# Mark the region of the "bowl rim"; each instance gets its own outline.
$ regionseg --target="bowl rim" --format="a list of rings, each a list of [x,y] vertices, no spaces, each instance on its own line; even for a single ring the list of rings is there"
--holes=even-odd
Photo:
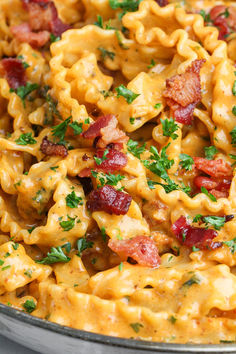
[[[160,351],[176,353],[177,352],[184,353],[201,353],[205,352],[214,353],[227,352],[231,353],[236,352],[236,344],[231,344],[227,343],[221,344],[189,344],[167,343],[128,339],[104,335],[72,328],[51,322],[31,315],[16,309],[0,303],[0,313],[17,321],[26,323],[31,326],[38,327],[42,329],[69,337],[89,342],[93,342],[108,346],[113,346],[137,350],[137,349],[149,352],[155,352]]]

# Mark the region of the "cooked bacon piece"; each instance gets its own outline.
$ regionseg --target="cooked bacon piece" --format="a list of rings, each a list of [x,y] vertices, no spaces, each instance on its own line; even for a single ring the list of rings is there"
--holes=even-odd
[[[199,176],[195,177],[194,182],[194,183],[196,187],[197,187],[199,192],[201,191],[201,187],[205,187],[208,191],[218,199],[219,198],[227,198],[229,194],[229,190],[231,185],[231,180],[225,179],[217,181],[212,178],[207,177],[203,176]]]
[[[65,146],[63,145],[54,143],[48,140],[47,136],[45,136],[42,141],[41,146],[40,144],[40,149],[45,155],[50,156],[59,156],[66,157],[68,154],[68,152]]]
[[[16,89],[20,86],[25,86],[27,80],[26,79],[25,69],[21,61],[15,58],[5,58],[7,59],[2,59],[0,63],[0,73],[5,77],[8,82],[9,86],[14,89]]]
[[[157,248],[154,241],[150,238],[145,236],[137,236],[133,238],[126,240],[114,240],[110,239],[108,245],[113,251],[119,254],[122,258],[126,258],[130,257],[136,261],[143,266],[149,267],[156,268],[160,265],[161,261]]]
[[[232,177],[232,169],[229,163],[225,162],[223,159],[211,160],[199,157],[194,157],[194,162],[197,169],[202,171],[207,174],[215,178],[221,178]]]
[[[99,139],[96,139],[96,147],[103,148],[105,148],[108,144],[112,143],[116,145],[117,144],[122,144],[127,142],[129,138],[126,135],[123,131],[117,128],[118,121],[114,115],[105,115],[107,116],[102,116],[96,120],[96,122],[91,125],[86,132],[83,133],[82,136],[87,139],[94,139],[100,137]]]
[[[160,7],[166,7],[164,6],[168,5],[168,0],[155,0],[158,4]]]
[[[163,93],[163,95],[166,99],[167,104],[171,109],[176,120],[181,123],[186,124],[190,124],[192,119],[194,109],[197,103],[199,103],[201,99],[201,89],[200,74],[200,70],[205,60],[196,60],[192,62],[191,66],[187,68],[186,72],[184,74],[176,75],[166,80],[166,89]]]
[[[102,171],[106,173],[112,173],[119,170],[124,167],[127,163],[128,160],[126,155],[122,152],[116,150],[110,149],[107,155],[106,154],[106,159],[99,165],[96,164],[96,171]],[[102,150],[97,150],[96,155],[98,158],[102,158],[104,154],[104,150],[100,149]]]
[[[228,7],[224,5],[220,5],[213,7],[210,12],[210,18],[213,23],[213,25],[217,27],[219,30],[219,39],[224,40],[226,39],[227,35],[229,35],[231,32],[236,31],[236,10],[234,7],[230,6]]]
[[[82,170],[81,171],[78,175],[80,178],[91,177],[92,173],[91,175],[91,168],[85,168]]]
[[[29,14],[29,23],[24,23],[20,25],[11,27],[11,31],[18,40],[22,42],[26,42],[35,47],[42,47],[50,38],[50,33],[52,33],[56,36],[60,36],[63,32],[69,29],[70,27],[69,25],[65,24],[59,19],[57,10],[53,2],[54,1],[42,0],[22,0],[24,8]]]
[[[114,117],[111,115],[100,116],[92,125],[91,124],[87,131],[83,132],[82,135],[85,139],[93,139],[97,137],[101,136],[101,129],[107,126],[112,119]]]
[[[192,247],[194,246],[200,249],[207,249],[205,248],[215,249],[221,246],[223,244],[219,242],[216,243],[211,241],[219,234],[215,230],[211,229],[207,229],[195,227],[193,227],[187,223],[187,221],[186,217],[182,216],[172,225],[171,229],[174,234],[179,241],[184,245],[188,247]]]
[[[21,42],[25,42],[30,44],[33,47],[37,48],[41,47],[47,43],[49,41],[50,37],[50,33],[47,31],[41,31],[37,33],[36,32],[32,32],[28,23],[23,23],[19,25],[11,27],[11,31],[14,36]]]
[[[127,213],[132,200],[132,197],[128,194],[118,191],[113,187],[109,185],[105,185],[105,186],[97,190],[92,191],[87,202],[87,207],[91,212],[98,211],[104,211],[110,214],[120,215],[124,215]]]
[[[48,1],[42,0],[44,1],[32,0],[22,0],[24,7],[29,13],[29,24],[31,29],[35,31],[40,31],[44,30],[48,31],[52,33],[56,36],[61,36],[62,33],[70,28],[69,24],[65,24],[58,18],[58,13],[53,1]]]

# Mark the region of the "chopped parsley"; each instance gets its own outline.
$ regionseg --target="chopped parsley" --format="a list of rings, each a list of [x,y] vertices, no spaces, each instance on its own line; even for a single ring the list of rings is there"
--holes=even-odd
[[[134,332],[138,333],[142,327],[144,327],[142,324],[137,322],[138,323],[130,323],[131,328],[135,331]]]
[[[0,265],[1,267],[4,263],[4,261],[0,259]]]
[[[205,154],[205,158],[209,160],[212,160],[217,153],[218,151],[216,147],[214,146],[210,146],[208,147],[204,147]]]
[[[123,262],[121,262],[118,267],[119,271],[122,271],[123,269]]]
[[[195,273],[189,280],[184,283],[183,284],[181,287],[189,287],[193,285],[194,284],[200,284],[201,282],[201,281]]]
[[[60,141],[60,142],[64,142],[64,140],[67,128],[70,122],[72,117],[70,116],[64,121],[58,125],[54,126],[52,129],[52,135],[58,137]]]
[[[74,135],[79,135],[83,132],[82,125],[83,127],[83,123],[79,123],[76,121],[73,122],[68,125],[73,129]]]
[[[60,36],[55,36],[52,32],[50,35],[50,42],[53,43],[59,41],[61,39]]]
[[[102,47],[98,47],[98,49],[101,53],[102,60],[105,60],[107,58],[111,59],[113,61],[115,57],[115,53],[107,50]]]
[[[23,307],[26,311],[26,312],[31,313],[36,309],[36,305],[34,301],[32,299],[30,300],[26,300],[26,302],[22,305]]]
[[[168,320],[173,324],[175,324],[177,320],[173,315],[171,316],[170,316]]]
[[[202,218],[203,217],[202,214],[198,214],[193,218],[193,222],[195,223],[199,222]]]
[[[155,110],[156,109],[160,109],[162,104],[160,103],[158,103],[154,105]]]
[[[223,244],[224,244],[229,247],[232,254],[234,254],[236,251],[236,238],[232,239],[233,240],[223,242]]]
[[[130,138],[127,144],[127,148],[130,153],[136,157],[140,159],[140,155],[145,151],[146,143],[145,143],[141,146],[139,146],[138,142],[131,139]]]
[[[20,56],[17,56],[17,59],[21,60],[22,64],[25,70],[26,69],[31,66],[26,62],[25,63],[24,59],[22,55],[18,55]]]
[[[123,38],[121,34],[117,29],[115,32],[116,38],[117,36],[118,43],[121,48],[125,50],[127,50],[130,48],[126,46],[123,42]]]
[[[56,170],[60,167],[58,166],[57,166],[50,167],[51,170],[55,172],[56,172]]]
[[[192,252],[196,252],[201,250],[200,249],[194,246],[192,248]]]
[[[193,167],[194,162],[193,158],[189,155],[183,153],[179,155],[180,159],[180,163],[181,167],[188,171],[191,171],[192,169],[192,165]]]
[[[208,191],[205,187],[201,187],[201,192],[203,193],[210,198],[211,201],[216,202],[217,201],[216,197],[212,194],[208,192]]]
[[[83,204],[82,198],[77,196],[73,190],[71,193],[67,195],[65,199],[66,199],[66,205],[70,208],[77,208],[79,204],[80,205],[84,205]]]
[[[100,231],[101,231],[102,238],[105,243],[107,238],[106,234],[106,230],[104,226],[102,226]]]
[[[37,143],[37,142],[32,136],[32,132],[28,132],[28,133],[21,134],[19,138],[16,140],[14,141],[19,145],[32,145]]]
[[[75,221],[76,217],[73,218],[68,215],[67,216],[68,220],[66,221],[62,221],[61,220],[60,225],[64,230],[65,231],[70,231],[75,225]]]
[[[206,217],[202,217],[202,219],[207,226],[209,224],[213,226],[215,230],[220,230],[224,225],[226,220],[225,217],[215,216],[204,216]]]
[[[35,229],[35,226],[32,227],[27,230],[30,234],[31,234],[34,229]]]
[[[107,185],[116,186],[118,183],[119,182],[125,178],[125,177],[119,174],[115,175],[116,174],[107,173],[109,174],[99,173],[99,174],[95,171],[92,170],[91,172],[93,177],[97,178],[99,175],[99,180],[101,184],[102,185],[98,185],[98,188],[103,187],[105,185]]]
[[[94,156],[94,159],[97,165],[101,165],[103,161],[104,162],[107,158],[106,155],[110,152],[108,151],[110,150],[106,149],[103,154],[102,158],[97,158],[99,157]]]
[[[90,241],[89,241],[84,237],[79,239],[78,238],[77,244],[78,254],[77,254],[80,258],[82,253],[82,252],[87,249],[92,248],[94,243]]]
[[[178,125],[175,122],[173,118],[169,118],[171,119],[166,119],[164,120],[160,119],[162,125],[163,135],[167,137],[171,137],[173,140],[177,139],[178,135],[175,133],[178,129]]]
[[[32,278],[32,271],[33,270],[29,269],[25,271],[24,274],[25,275],[30,278]]]
[[[122,96],[123,97],[124,97],[128,104],[130,104],[141,94],[137,94],[128,89],[122,84],[118,87],[114,89],[117,91],[117,96],[118,98]]]
[[[109,4],[111,8],[115,10],[119,8],[125,11],[133,12],[138,10],[139,5],[142,0],[109,0]]]
[[[131,125],[133,125],[135,122],[135,118],[131,117],[129,119]]]
[[[24,108],[25,106],[25,100],[28,95],[32,92],[38,89],[39,87],[39,85],[35,83],[34,84],[30,84],[28,81],[25,86],[20,86],[16,89],[10,89],[10,92],[14,92],[21,98]]]
[[[64,253],[61,247],[59,246],[57,247],[52,247],[50,251],[51,252],[48,252],[46,257],[39,261],[36,261],[37,263],[42,264],[52,264],[60,262],[66,263],[70,261],[70,258],[64,254]]]
[[[206,14],[205,10],[201,9],[203,10],[200,10],[199,14],[203,17],[205,23],[206,22],[212,22],[210,15],[211,14]]]
[[[236,145],[236,127],[234,127],[232,131],[230,133],[232,141],[231,142],[232,145]]]
[[[16,250],[19,248],[19,243],[13,243],[12,246],[13,249]]]
[[[94,22],[94,26],[95,25],[103,29],[103,20],[101,15],[97,15],[97,20],[98,21]]]
[[[43,199],[43,195],[42,194],[47,191],[43,188],[39,190],[35,193],[37,194],[32,198],[32,200],[37,202],[38,203],[42,203]]]
[[[236,95],[236,80],[235,80],[232,88],[232,92],[235,97]]]
[[[151,63],[146,67],[149,69],[155,66],[156,65],[156,61],[155,63],[154,59],[151,59]]]
[[[71,250],[71,243],[69,242],[66,243],[61,246],[62,249],[63,247],[68,254]]]
[[[232,109],[232,113],[236,116],[236,105],[234,105]]]
[[[154,189],[156,188],[154,186],[159,184],[160,183],[150,180],[148,180],[147,183],[149,187],[151,190]]]

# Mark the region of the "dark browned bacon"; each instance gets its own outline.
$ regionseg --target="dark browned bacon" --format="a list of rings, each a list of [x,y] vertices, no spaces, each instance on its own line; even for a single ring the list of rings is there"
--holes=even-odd
[[[166,7],[164,6],[168,5],[168,0],[155,0],[160,7]]]
[[[132,197],[128,194],[117,190],[113,187],[109,185],[105,185],[105,186],[97,190],[92,191],[89,196],[87,203],[87,207],[91,212],[98,211],[104,211],[110,214],[123,215],[127,213],[132,200]]]
[[[233,172],[231,167],[230,164],[221,159],[213,160],[209,160],[204,158],[198,157],[194,157],[194,159],[195,167],[205,173],[215,178],[223,178],[232,177]]]
[[[189,125],[192,121],[194,108],[195,108],[196,104],[200,102],[201,98],[201,92],[200,71],[201,67],[206,60],[196,60],[192,62],[191,66],[187,68],[186,72],[184,74],[176,75],[166,80],[166,89],[163,93],[163,95],[166,99],[167,105],[171,108],[171,113],[178,122]]]
[[[156,268],[160,265],[161,261],[157,248],[154,241],[150,237],[142,236],[137,236],[133,238],[126,240],[114,240],[110,239],[108,245],[113,251],[120,255],[121,259],[130,257],[136,261],[141,265],[149,267]]]
[[[102,171],[106,173],[113,173],[116,171],[118,171],[125,166],[126,166],[127,162],[127,157],[123,152],[112,149],[109,149],[109,151],[107,155],[106,154],[106,159],[99,165],[96,164],[95,170],[98,171]],[[105,149],[98,149],[95,156],[101,159],[104,155]]]
[[[5,58],[0,61],[0,73],[5,77],[8,82],[9,86],[14,89],[16,89],[20,86],[25,86],[27,80],[26,79],[25,69],[22,62],[18,59],[14,58]]]
[[[52,142],[48,140],[47,136],[45,136],[42,141],[41,146],[40,144],[40,149],[45,155],[50,156],[59,156],[66,157],[68,154],[68,152],[65,146],[61,144],[57,144]]]

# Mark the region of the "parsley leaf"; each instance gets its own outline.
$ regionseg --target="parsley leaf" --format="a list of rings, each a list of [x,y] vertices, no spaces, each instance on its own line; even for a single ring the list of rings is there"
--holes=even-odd
[[[21,134],[19,138],[16,140],[14,141],[19,145],[32,145],[37,143],[37,141],[32,137],[32,133],[30,132],[22,134]]]
[[[109,4],[112,9],[114,9],[114,10],[119,8],[125,11],[133,12],[138,10],[139,5],[142,0],[109,0]]]
[[[232,254],[234,254],[236,251],[236,238],[232,239],[233,240],[223,242],[223,244],[224,244],[229,247]]]
[[[56,115],[59,119],[63,119],[62,118],[58,110],[57,111],[57,106],[58,102],[52,98],[53,97],[49,94],[48,93],[45,97],[45,99],[48,105],[48,107],[47,111],[45,115],[44,124],[52,124],[53,122],[53,115]]]
[[[100,231],[101,231],[102,238],[105,243],[107,239],[106,233],[106,230],[104,226],[102,226]]]
[[[235,97],[236,95],[236,80],[235,80],[232,88],[232,92]]]
[[[160,177],[164,180],[168,180],[169,181],[170,179],[166,171],[166,170],[170,169],[173,164],[174,164],[174,160],[169,160],[167,154],[166,156],[166,151],[170,144],[167,145],[167,146],[162,149],[161,154],[160,156],[157,149],[154,145],[150,147],[150,152],[152,153],[149,159],[154,161],[155,162],[151,162],[148,160],[144,160],[143,162],[144,166],[150,170],[152,172]]]
[[[20,56],[17,56],[17,60],[18,59],[22,61],[22,64],[25,70],[26,69],[31,66],[26,62],[25,63],[24,59],[22,55],[18,55]]]
[[[232,131],[230,133],[232,141],[231,142],[232,145],[236,145],[236,127],[234,127]]]
[[[61,220],[60,225],[64,230],[65,231],[70,231],[75,225],[75,221],[76,217],[73,218],[68,215],[67,214],[68,220],[66,221],[62,221]]]
[[[223,227],[226,220],[225,217],[215,216],[206,216],[202,218],[202,219],[207,226],[209,224],[213,226],[215,230],[219,230]]]
[[[66,205],[71,208],[77,208],[79,204],[80,205],[84,205],[83,204],[82,198],[77,196],[73,190],[71,193],[67,195],[65,199],[66,199]]]
[[[178,136],[178,135],[174,133],[178,130],[178,126],[173,119],[174,118],[169,118],[171,119],[166,119],[164,120],[160,119],[162,126],[163,131],[163,135],[167,137],[171,137],[174,141]]]
[[[119,271],[122,271],[123,269],[123,262],[121,262],[118,267]]]
[[[234,105],[232,109],[232,113],[236,116],[236,105]]]
[[[135,123],[135,119],[137,118],[131,117],[129,119],[131,125],[133,125]]]
[[[115,32],[116,38],[117,36],[118,43],[121,48],[125,50],[127,50],[130,48],[126,46],[123,42],[123,38],[121,34],[117,29]]]
[[[202,218],[202,214],[198,214],[193,218],[193,222],[195,223],[199,222]]]
[[[39,85],[35,83],[34,84],[30,84],[28,81],[25,86],[20,86],[16,89],[10,89],[10,92],[14,92],[21,98],[24,108],[25,106],[25,100],[28,95],[35,90],[39,88]]]
[[[115,175],[116,174],[107,173],[109,174],[100,173],[99,176],[99,180],[101,184],[98,188],[103,186],[106,185],[116,186],[118,183],[119,182],[125,178],[125,177],[119,174]],[[92,171],[92,174],[96,179],[98,174],[96,171]]]
[[[130,323],[130,325],[135,332],[138,333],[139,332],[141,327],[145,327],[140,323]]]
[[[154,105],[155,110],[156,109],[160,109],[162,105],[161,103],[158,103]]]
[[[72,116],[71,118],[71,116],[64,121],[58,125],[54,126],[52,129],[52,135],[58,137],[60,140],[60,142],[63,142],[65,137],[66,131],[68,126],[71,121]]]
[[[151,63],[146,67],[149,69],[155,66],[156,65],[156,61],[155,63],[154,59],[151,59]]]
[[[212,160],[218,151],[216,147],[214,146],[210,146],[208,147],[204,147],[205,155],[206,159],[211,160]]]
[[[101,15],[97,15],[97,20],[98,21],[94,22],[94,26],[95,25],[103,29],[103,20]]]
[[[74,135],[79,135],[83,132],[82,125],[83,127],[83,123],[79,123],[76,121],[73,122],[68,125],[73,129]]]
[[[107,50],[102,47],[98,47],[98,49],[101,53],[102,60],[105,60],[106,58],[107,57],[111,59],[113,61],[115,57],[115,53]]]
[[[197,276],[195,273],[189,280],[184,283],[181,287],[187,287],[185,286],[189,287],[193,285],[194,284],[200,284],[201,282],[201,281]]]
[[[53,43],[59,41],[61,39],[60,36],[55,36],[52,32],[50,35],[50,42]]]
[[[25,300],[27,301],[22,305],[23,307],[26,311],[26,312],[31,313],[35,310],[36,306],[35,302],[31,299],[32,300],[27,299],[29,300]]]
[[[92,248],[94,243],[90,241],[86,241],[88,240],[85,238],[80,238],[80,240],[79,238],[77,242],[78,254],[77,254],[80,258],[82,253],[85,249]]]
[[[179,155],[180,157],[180,163],[181,167],[188,171],[191,171],[192,169],[192,167],[194,163],[194,161],[192,157],[186,154],[183,153]]]
[[[201,187],[201,192],[203,193],[211,199],[209,200],[213,200],[211,201],[216,202],[217,201],[216,197],[212,194],[208,192],[208,191],[205,187]]]
[[[127,148],[130,153],[136,157],[140,159],[140,155],[145,151],[146,143],[145,143],[141,146],[138,145],[138,142],[131,139],[130,138],[127,144]]]
[[[99,157],[94,156],[94,159],[97,165],[101,165],[103,161],[105,161],[107,159],[106,155],[110,152],[108,151],[110,150],[106,149],[103,154],[102,158],[97,158]]]
[[[137,94],[128,89],[122,84],[118,87],[114,89],[117,91],[117,96],[118,98],[122,96],[123,97],[124,97],[128,104],[130,104],[141,94]]]
[[[70,258],[64,254],[64,253],[61,247],[59,246],[57,247],[52,247],[50,251],[51,252],[48,252],[46,257],[39,261],[36,261],[36,263],[43,264],[51,264],[61,262],[66,263],[70,261]]]

